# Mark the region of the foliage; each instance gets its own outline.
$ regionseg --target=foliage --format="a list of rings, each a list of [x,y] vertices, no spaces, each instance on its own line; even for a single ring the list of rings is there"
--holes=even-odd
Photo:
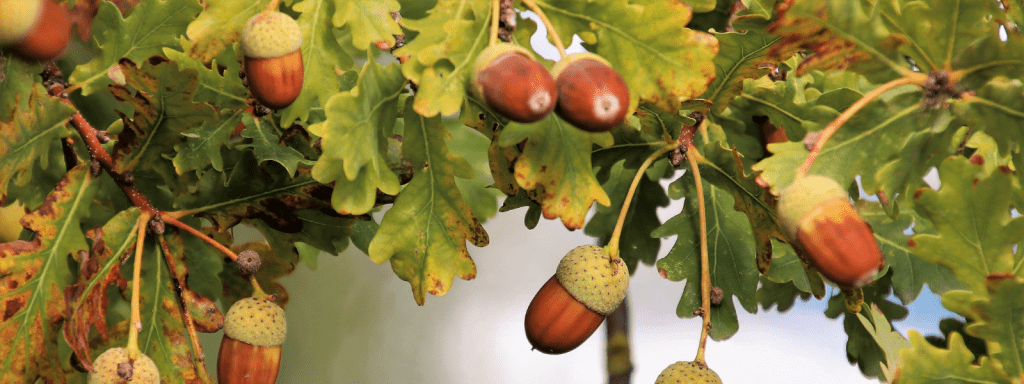
[[[840,125],[808,170],[848,186],[857,211],[871,227],[886,262],[873,284],[830,296],[826,317],[843,317],[847,357],[867,376],[900,383],[953,382],[1016,383],[1024,379],[1024,274],[1021,169],[1024,165],[1024,39],[1021,6],[1004,1],[826,0],[657,1],[651,0],[534,0],[563,42],[579,36],[585,49],[606,59],[630,87],[629,118],[610,132],[585,133],[554,114],[534,123],[512,122],[490,110],[469,86],[476,57],[490,43],[492,1],[160,0],[122,3],[98,2],[87,33],[55,63],[34,63],[0,51],[0,205],[23,204],[32,212],[9,224],[27,229],[0,247],[0,383],[64,382],[103,350],[129,341],[128,305],[136,281],[143,315],[137,347],[156,362],[166,382],[211,382],[196,333],[220,330],[223,310],[255,290],[220,250],[240,225],[257,230],[266,240],[232,248],[259,251],[264,266],[253,280],[285,306],[288,290],[276,281],[304,262],[315,269],[319,253],[338,254],[352,243],[376,263],[388,261],[397,277],[409,282],[416,304],[449,292],[455,277],[470,280],[478,275],[468,243],[481,248],[501,233],[487,233],[482,223],[499,212],[527,208],[525,225],[532,229],[543,216],[609,244],[623,205],[629,204],[619,248],[631,272],[654,264],[665,279],[684,282],[676,314],[692,318],[701,306],[701,241],[708,245],[710,281],[725,297],[711,312],[711,338],[723,341],[741,330],[737,310],[790,309],[797,300],[823,299],[832,291],[780,223],[775,201],[811,152],[810,146],[826,127]],[[303,89],[291,106],[267,113],[248,96],[239,41],[243,24],[270,5],[296,18],[302,33]],[[930,342],[914,330],[905,338],[891,328],[926,286],[967,321]],[[672,152],[646,169],[630,202],[624,201],[645,159],[658,148],[685,143],[702,176],[708,238],[702,241],[694,176]],[[508,40],[536,53],[528,41],[538,26],[522,18]],[[149,232],[136,254],[139,227],[152,215],[177,219]],[[663,221],[657,214],[672,200],[685,199],[682,211]],[[932,190],[922,178],[935,169],[942,187]],[[139,257],[141,273],[122,265]],[[786,138],[767,140],[776,127]]]

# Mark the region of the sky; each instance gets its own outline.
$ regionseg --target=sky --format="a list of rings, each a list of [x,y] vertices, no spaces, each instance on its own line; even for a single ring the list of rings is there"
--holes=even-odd
[[[539,288],[551,277],[561,257],[575,246],[594,243],[580,231],[569,232],[558,220],[542,220],[532,232],[524,227],[525,208],[503,213],[484,224],[492,243],[483,249],[467,245],[477,267],[477,278],[471,281],[456,279],[449,293],[442,297],[428,296],[423,307],[415,305],[409,284],[397,278],[387,264],[377,265],[353,246],[338,256],[320,255],[318,271],[301,264],[294,274],[281,280],[292,296],[287,309],[288,329],[279,383],[534,383],[605,383],[604,325],[578,349],[556,357],[531,350],[523,326],[524,312]],[[731,339],[720,342],[709,341],[705,359],[726,383],[874,383],[846,360],[846,339],[841,320],[827,319],[823,314],[827,299],[799,302],[784,315],[772,310],[749,315],[738,306],[740,329]],[[674,312],[685,283],[663,280],[653,267],[641,266],[629,282],[630,328],[634,383],[653,383],[659,373],[672,362],[693,360],[699,336],[700,319],[679,319]],[[937,321],[953,315],[942,307],[939,299],[926,288],[911,306],[908,318],[893,325],[903,334],[912,327],[926,334],[938,334]],[[543,24],[531,41],[542,57],[557,59],[558,53],[546,40]],[[216,370],[216,354],[221,335],[202,335],[209,370]],[[663,221],[681,211],[682,199],[658,211]],[[659,259],[667,253],[674,239],[664,239]],[[577,36],[567,52],[583,52]],[[937,177],[933,174],[929,181],[937,188]]]

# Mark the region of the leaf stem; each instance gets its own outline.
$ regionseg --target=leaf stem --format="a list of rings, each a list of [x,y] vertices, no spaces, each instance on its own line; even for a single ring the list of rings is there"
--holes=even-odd
[[[521,2],[525,5],[539,17],[547,30],[548,36],[550,36],[555,46],[559,50],[560,57],[565,58],[567,54],[563,43],[555,30],[553,25],[547,17],[546,15],[535,2],[534,0],[524,0]]]
[[[892,89],[903,85],[919,83],[921,79],[917,77],[901,77],[880,86],[869,92],[848,108],[839,116],[823,129],[813,148],[803,164],[797,169],[796,174],[797,179],[804,177],[807,173],[826,143],[836,132],[841,127],[855,114],[870,102],[882,94]]]
[[[611,237],[608,244],[604,250],[610,254],[612,262],[619,257],[619,242],[628,210],[637,187],[647,168],[651,165],[654,160],[675,149],[678,147],[678,143],[674,143],[663,146],[646,158],[639,168],[628,190]]]
[[[136,239],[133,272],[131,304],[128,341],[126,348],[129,358],[135,359],[141,352],[138,346],[138,334],[141,330],[140,295],[140,286],[143,251],[147,224],[150,219],[150,214],[143,212],[136,221]]]
[[[704,357],[707,337],[710,329],[710,293],[711,287],[707,243],[706,217],[704,196],[702,182],[695,154],[698,155],[696,148],[692,145],[688,145],[686,153],[686,157],[694,176],[698,205],[701,247],[701,312],[702,320],[701,335],[697,353],[694,361],[698,363],[704,363]]]
[[[491,15],[491,20],[490,33],[489,46],[497,44],[498,36],[499,23],[500,11],[500,0],[492,0],[491,3],[492,10]]]
[[[174,217],[164,212],[160,212],[161,218],[167,223],[169,223],[194,235],[216,248],[228,257],[233,261],[237,260],[237,254],[236,254],[228,248],[222,244],[196,229],[178,220]]]

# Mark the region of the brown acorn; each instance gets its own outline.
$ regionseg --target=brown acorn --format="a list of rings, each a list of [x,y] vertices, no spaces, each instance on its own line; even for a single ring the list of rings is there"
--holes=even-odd
[[[472,89],[478,96],[483,98],[488,107],[510,120],[523,123],[535,122],[545,117],[555,108],[556,100],[555,84],[547,70],[534,60],[532,53],[522,47],[507,43],[499,43],[488,47],[482,51],[475,62],[472,78]]]
[[[849,194],[831,178],[817,175],[811,175],[796,180],[780,193],[777,209],[782,226],[809,258],[809,262],[827,278],[841,287],[848,288],[859,287],[871,282],[884,265],[884,256],[879,249],[871,228],[859,215],[850,202]]]
[[[268,298],[249,297],[239,300],[228,310],[224,320],[224,332],[218,358],[218,384],[270,384],[275,382],[279,371],[282,350],[281,346],[285,339],[287,327],[283,309]]]
[[[160,376],[157,366],[149,357],[141,353],[134,359],[130,359],[125,348],[118,347],[108,349],[98,356],[93,363],[95,371],[88,374],[87,384],[160,384]]]
[[[580,129],[591,132],[602,132],[607,131],[622,123],[629,108],[629,89],[622,77],[611,66],[608,61],[597,55],[590,53],[573,53],[556,63],[552,70],[558,92],[558,100],[555,112],[563,119]]]
[[[283,13],[273,11],[260,13],[253,17],[246,23],[241,36],[241,45],[245,58],[245,74],[249,89],[253,97],[263,105],[275,110],[285,108],[295,100],[302,90],[304,73],[303,60],[301,51],[302,37],[301,30],[295,20]]]
[[[61,54],[69,41],[72,22],[69,10],[65,4],[58,3],[54,0],[1,0],[0,5],[0,47],[7,49],[25,60],[36,61],[49,61]]]
[[[560,262],[556,272],[539,291],[527,309],[525,320],[526,336],[535,349],[547,354],[560,354],[573,350],[587,340],[600,325],[606,316],[615,310],[625,297],[628,286],[628,269],[620,258],[612,259],[600,246],[586,245],[574,248]]]

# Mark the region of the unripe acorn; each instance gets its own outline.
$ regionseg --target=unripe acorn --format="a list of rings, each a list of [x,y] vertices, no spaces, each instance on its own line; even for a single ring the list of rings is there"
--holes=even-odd
[[[283,309],[268,298],[249,297],[237,301],[228,311],[224,319],[224,332],[218,358],[218,384],[269,384],[275,382],[279,371],[282,350],[281,346],[285,339],[287,327]]]
[[[523,123],[535,122],[545,117],[555,108],[556,100],[555,84],[547,70],[533,59],[533,55],[523,47],[506,43],[499,43],[488,47],[482,51],[475,62],[471,81],[473,91],[484,100],[488,107],[510,120]]]
[[[302,37],[300,28],[294,19],[283,13],[272,11],[258,14],[250,19],[242,30],[241,45],[245,59],[245,70],[248,87],[253,97],[263,105],[275,110],[287,107],[298,97],[303,85],[303,60],[301,51]]]
[[[72,23],[70,13],[65,4],[58,3],[54,0],[0,0],[0,48],[7,49],[26,60],[37,61],[48,61],[53,59],[63,52],[70,38],[70,31]]]
[[[93,364],[95,371],[88,374],[88,384],[156,384],[160,383],[160,377],[158,369],[153,361],[147,356],[141,353],[131,362],[125,348],[118,347],[108,349],[96,358]]]
[[[605,132],[620,124],[625,118],[629,105],[629,89],[622,77],[611,67],[609,62],[598,55],[584,52],[571,54],[556,63],[552,70],[558,92],[558,101],[555,111],[560,117],[578,128],[591,132]]]
[[[848,194],[836,181],[823,176],[811,175],[796,180],[781,192],[777,207],[780,222],[789,235],[805,252],[811,264],[827,278],[841,287],[854,288],[871,282],[884,264],[884,256],[879,249],[871,228],[859,215],[850,202]]]
[[[628,270],[621,258],[612,259],[600,246],[584,245],[573,249],[560,262],[556,272],[539,291],[527,309],[525,320],[526,336],[535,349],[548,354],[560,354],[573,350],[584,342],[599,326],[606,316],[615,310],[625,297],[628,286]]]
[[[722,384],[721,378],[703,362],[680,361],[673,364],[664,369],[657,378],[655,384]]]

